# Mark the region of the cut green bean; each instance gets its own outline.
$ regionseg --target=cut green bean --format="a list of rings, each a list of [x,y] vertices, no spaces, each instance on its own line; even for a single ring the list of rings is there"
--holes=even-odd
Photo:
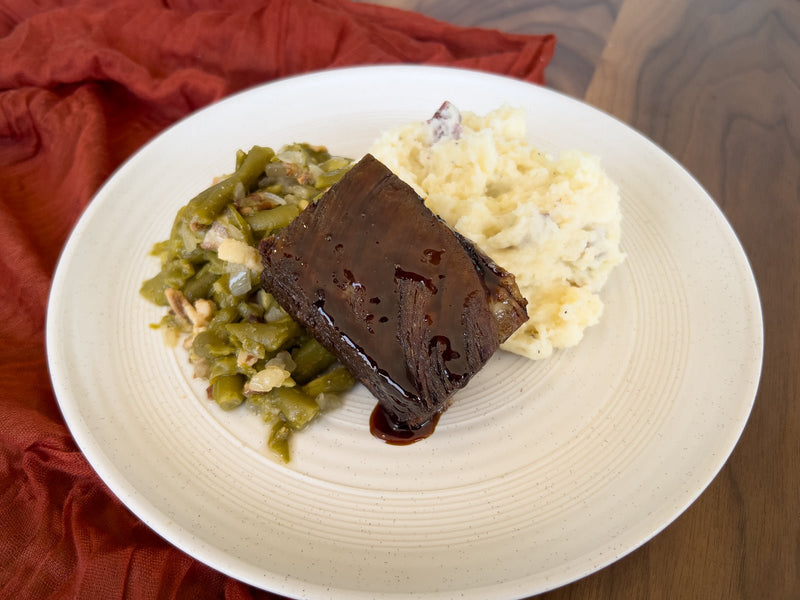
[[[207,262],[190,278],[186,282],[183,287],[183,292],[187,299],[193,302],[200,298],[209,298],[211,293],[212,285],[220,276],[212,271],[211,263]]]
[[[309,202],[319,193],[315,187],[311,185],[296,184],[288,187],[286,197],[298,202],[304,201]]]
[[[339,365],[311,380],[301,388],[304,393],[313,398],[322,393],[342,393],[354,387],[355,381],[353,377],[343,366]]]
[[[293,350],[291,354],[293,359],[296,364],[296,368],[292,372],[292,376],[295,381],[301,384],[306,383],[326,369],[336,361],[336,357],[332,354],[315,339],[311,336],[307,341]]]
[[[187,261],[178,259],[168,262],[157,275],[152,278],[145,281],[140,288],[140,294],[146,299],[160,306],[165,306],[169,304],[164,293],[167,288],[177,289],[181,289],[189,278],[196,273],[193,265]]]
[[[230,375],[223,375],[216,378],[212,385],[212,396],[216,403],[224,410],[230,410],[239,406],[244,400],[243,388],[245,381],[245,377],[240,374],[234,374]]]
[[[274,388],[266,394],[269,402],[278,409],[283,417],[292,429],[296,431],[304,428],[319,412],[319,407],[313,399],[303,392],[296,388],[284,387]]]
[[[315,187],[319,190],[323,190],[328,188],[340,180],[346,171],[342,170],[337,170],[335,171],[319,173],[315,179]]]
[[[247,153],[240,149],[236,151],[236,156],[235,169],[238,170],[241,166],[243,162],[247,155]]]
[[[236,357],[231,355],[226,355],[215,359],[211,367],[209,375],[209,380],[212,384],[218,377],[234,375],[239,373]]]
[[[192,344],[192,350],[196,356],[207,360],[212,361],[222,356],[233,354],[237,349],[227,341],[228,340],[219,335],[219,330],[207,330],[198,333],[195,337]]]
[[[217,306],[222,308],[235,307],[240,300],[234,296],[230,289],[229,281],[231,276],[227,273],[223,273],[213,284],[211,290],[211,297]]]
[[[289,462],[290,458],[289,442],[292,432],[292,428],[284,421],[280,420],[273,425],[268,441],[268,447],[285,462]]]
[[[234,307],[225,307],[218,309],[208,325],[208,330],[217,332],[217,336],[228,336],[227,331],[224,330],[224,325],[232,322],[238,317],[238,310]]]
[[[243,301],[238,304],[236,308],[239,315],[242,321],[254,322],[263,318],[264,310],[260,304],[256,302],[249,302]]]
[[[257,232],[263,235],[267,235],[284,227],[290,223],[299,213],[300,209],[297,205],[291,204],[287,204],[273,208],[256,212],[245,219],[253,231]]]
[[[270,353],[275,352],[301,333],[301,327],[291,319],[282,320],[268,323],[246,322],[233,323],[226,325],[227,331],[241,342],[248,340],[255,342],[262,346]]]

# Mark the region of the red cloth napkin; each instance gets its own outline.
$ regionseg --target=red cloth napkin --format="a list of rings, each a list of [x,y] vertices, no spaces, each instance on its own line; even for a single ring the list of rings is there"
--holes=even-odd
[[[49,285],[61,250],[72,227],[100,185],[124,159],[169,124],[199,108],[239,90],[280,77],[331,67],[381,63],[421,63],[457,66],[501,73],[540,84],[556,43],[554,37],[512,35],[489,30],[458,28],[408,12],[339,0],[133,0],[109,1],[0,0],[0,373],[0,596],[10,598],[264,598],[276,596],[255,590],[204,565],[165,542],[127,510],[104,486],[73,442],[61,416],[49,381],[45,352],[44,325]]]

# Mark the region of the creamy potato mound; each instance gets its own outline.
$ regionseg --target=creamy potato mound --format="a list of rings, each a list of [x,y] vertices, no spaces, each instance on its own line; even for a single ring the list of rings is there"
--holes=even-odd
[[[554,158],[532,147],[526,140],[525,115],[521,109],[504,106],[482,117],[445,103],[431,120],[407,124],[381,134],[369,151],[418,192],[431,210],[485,251],[495,262],[515,275],[520,291],[528,301],[529,321],[501,346],[505,349],[536,360],[550,356],[554,349],[573,346],[581,340],[586,328],[597,323],[604,307],[599,294],[613,268],[625,258],[619,249],[621,217],[619,191],[602,169],[597,157],[573,150]]]

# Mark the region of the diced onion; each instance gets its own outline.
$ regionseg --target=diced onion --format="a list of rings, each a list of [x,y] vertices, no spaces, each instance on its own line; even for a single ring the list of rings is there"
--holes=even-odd
[[[230,292],[235,296],[242,296],[247,293],[252,289],[251,281],[249,272],[246,268],[242,268],[230,276],[229,283]]]

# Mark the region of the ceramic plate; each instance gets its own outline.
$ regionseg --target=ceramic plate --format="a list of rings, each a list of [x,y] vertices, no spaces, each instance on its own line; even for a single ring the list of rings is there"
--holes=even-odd
[[[278,81],[228,98],[177,123],[138,152],[101,189],[80,220],[64,250],[53,284],[47,324],[48,355],[56,396],[75,440],[106,484],[140,518],[171,543],[217,569],[253,585],[293,597],[360,598],[518,598],[554,588],[602,568],[647,541],[678,516],[708,485],[734,448],[754,402],[762,358],[762,318],[754,279],[740,243],[713,201],[686,171],[646,138],[600,111],[547,89],[503,77],[446,68],[393,66],[334,70]],[[296,438],[290,465],[273,462],[265,448],[266,427],[246,410],[223,413],[205,399],[203,386],[192,378],[182,352],[165,346],[159,333],[147,327],[163,314],[138,296],[139,284],[159,269],[148,252],[154,242],[167,238],[174,212],[216,175],[231,171],[236,149],[303,141],[327,145],[333,153],[359,157],[382,129],[429,117],[445,98],[464,110],[484,113],[505,103],[526,109],[530,142],[552,153],[578,148],[597,155],[622,192],[624,264],[616,269],[604,290],[605,314],[579,346],[537,363],[500,351],[458,397],[430,439],[405,448],[383,444],[369,434],[368,418],[375,402],[361,386],[346,396],[345,404]]]

